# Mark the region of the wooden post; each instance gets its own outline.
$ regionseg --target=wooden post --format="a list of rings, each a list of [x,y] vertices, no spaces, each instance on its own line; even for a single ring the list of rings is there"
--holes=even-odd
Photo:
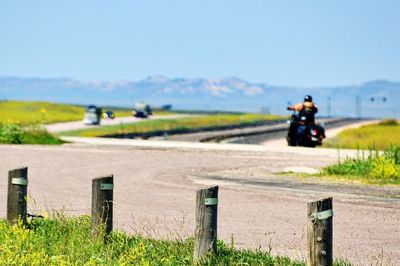
[[[26,225],[27,207],[27,196],[28,174],[28,167],[18,169],[10,170],[8,174],[8,187],[7,210],[7,220],[11,223],[19,222],[18,221],[19,218]]]
[[[95,236],[102,232],[104,232],[106,236],[112,231],[113,223],[113,176],[102,177],[96,178],[92,180],[92,214],[91,212],[92,220],[92,234]]]
[[[328,198],[313,202],[307,203],[307,213],[308,217],[307,228],[308,252],[308,266],[331,266],[333,261],[332,249],[333,235],[333,226],[332,219],[333,215],[332,204],[332,198]]]
[[[218,186],[214,186],[212,187],[208,187],[197,190],[196,197],[196,223],[194,249],[194,261],[196,262],[200,260],[203,256],[210,252],[216,254],[217,250],[217,217],[218,195]]]

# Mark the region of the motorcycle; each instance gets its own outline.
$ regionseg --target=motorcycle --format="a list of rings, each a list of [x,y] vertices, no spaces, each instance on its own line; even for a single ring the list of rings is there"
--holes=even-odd
[[[315,147],[322,144],[322,142],[325,137],[325,129],[321,125],[309,124],[305,123],[306,119],[307,118],[303,116],[301,117],[294,111],[289,122],[290,126],[289,125],[289,130],[287,138],[288,145],[291,146]]]

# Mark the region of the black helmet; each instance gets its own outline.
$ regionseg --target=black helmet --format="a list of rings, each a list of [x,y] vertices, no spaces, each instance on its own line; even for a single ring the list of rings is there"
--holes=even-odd
[[[308,95],[307,94],[304,98],[304,102],[312,102],[312,96]]]

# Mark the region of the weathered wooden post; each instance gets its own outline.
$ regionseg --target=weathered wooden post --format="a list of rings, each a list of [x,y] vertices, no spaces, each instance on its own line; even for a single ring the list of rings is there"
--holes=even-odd
[[[332,265],[333,259],[332,249],[333,235],[333,226],[332,219],[333,215],[332,204],[332,198],[328,198],[313,202],[307,203],[307,213],[308,217],[307,228],[308,252],[308,266],[328,266]]]
[[[200,260],[203,256],[210,252],[216,254],[217,250],[217,217],[218,195],[218,186],[214,186],[212,187],[208,187],[197,190],[196,197],[196,223],[194,249],[194,261],[196,262]]]
[[[104,230],[105,235],[107,235],[112,231],[113,223],[113,176],[102,177],[96,178],[92,180],[92,214],[91,212],[92,220],[92,234],[95,236]]]
[[[7,220],[11,223],[15,223],[20,219],[26,225],[27,207],[27,196],[28,174],[28,167],[24,167],[18,169],[10,170],[8,174],[8,187],[7,210]]]

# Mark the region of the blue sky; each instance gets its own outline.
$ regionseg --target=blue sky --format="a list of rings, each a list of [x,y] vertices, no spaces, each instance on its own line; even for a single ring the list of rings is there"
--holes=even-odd
[[[205,0],[199,1],[182,0],[158,1],[149,0],[143,1],[49,1],[14,1],[0,2],[0,76],[41,77],[45,78],[67,77],[85,80],[139,80],[151,75],[161,74],[171,78],[177,77],[190,78],[200,77],[209,78],[235,76],[254,82],[265,82],[276,85],[313,86],[328,86],[352,84],[374,79],[400,80],[400,1],[393,0],[377,1],[364,0],[266,1]]]

